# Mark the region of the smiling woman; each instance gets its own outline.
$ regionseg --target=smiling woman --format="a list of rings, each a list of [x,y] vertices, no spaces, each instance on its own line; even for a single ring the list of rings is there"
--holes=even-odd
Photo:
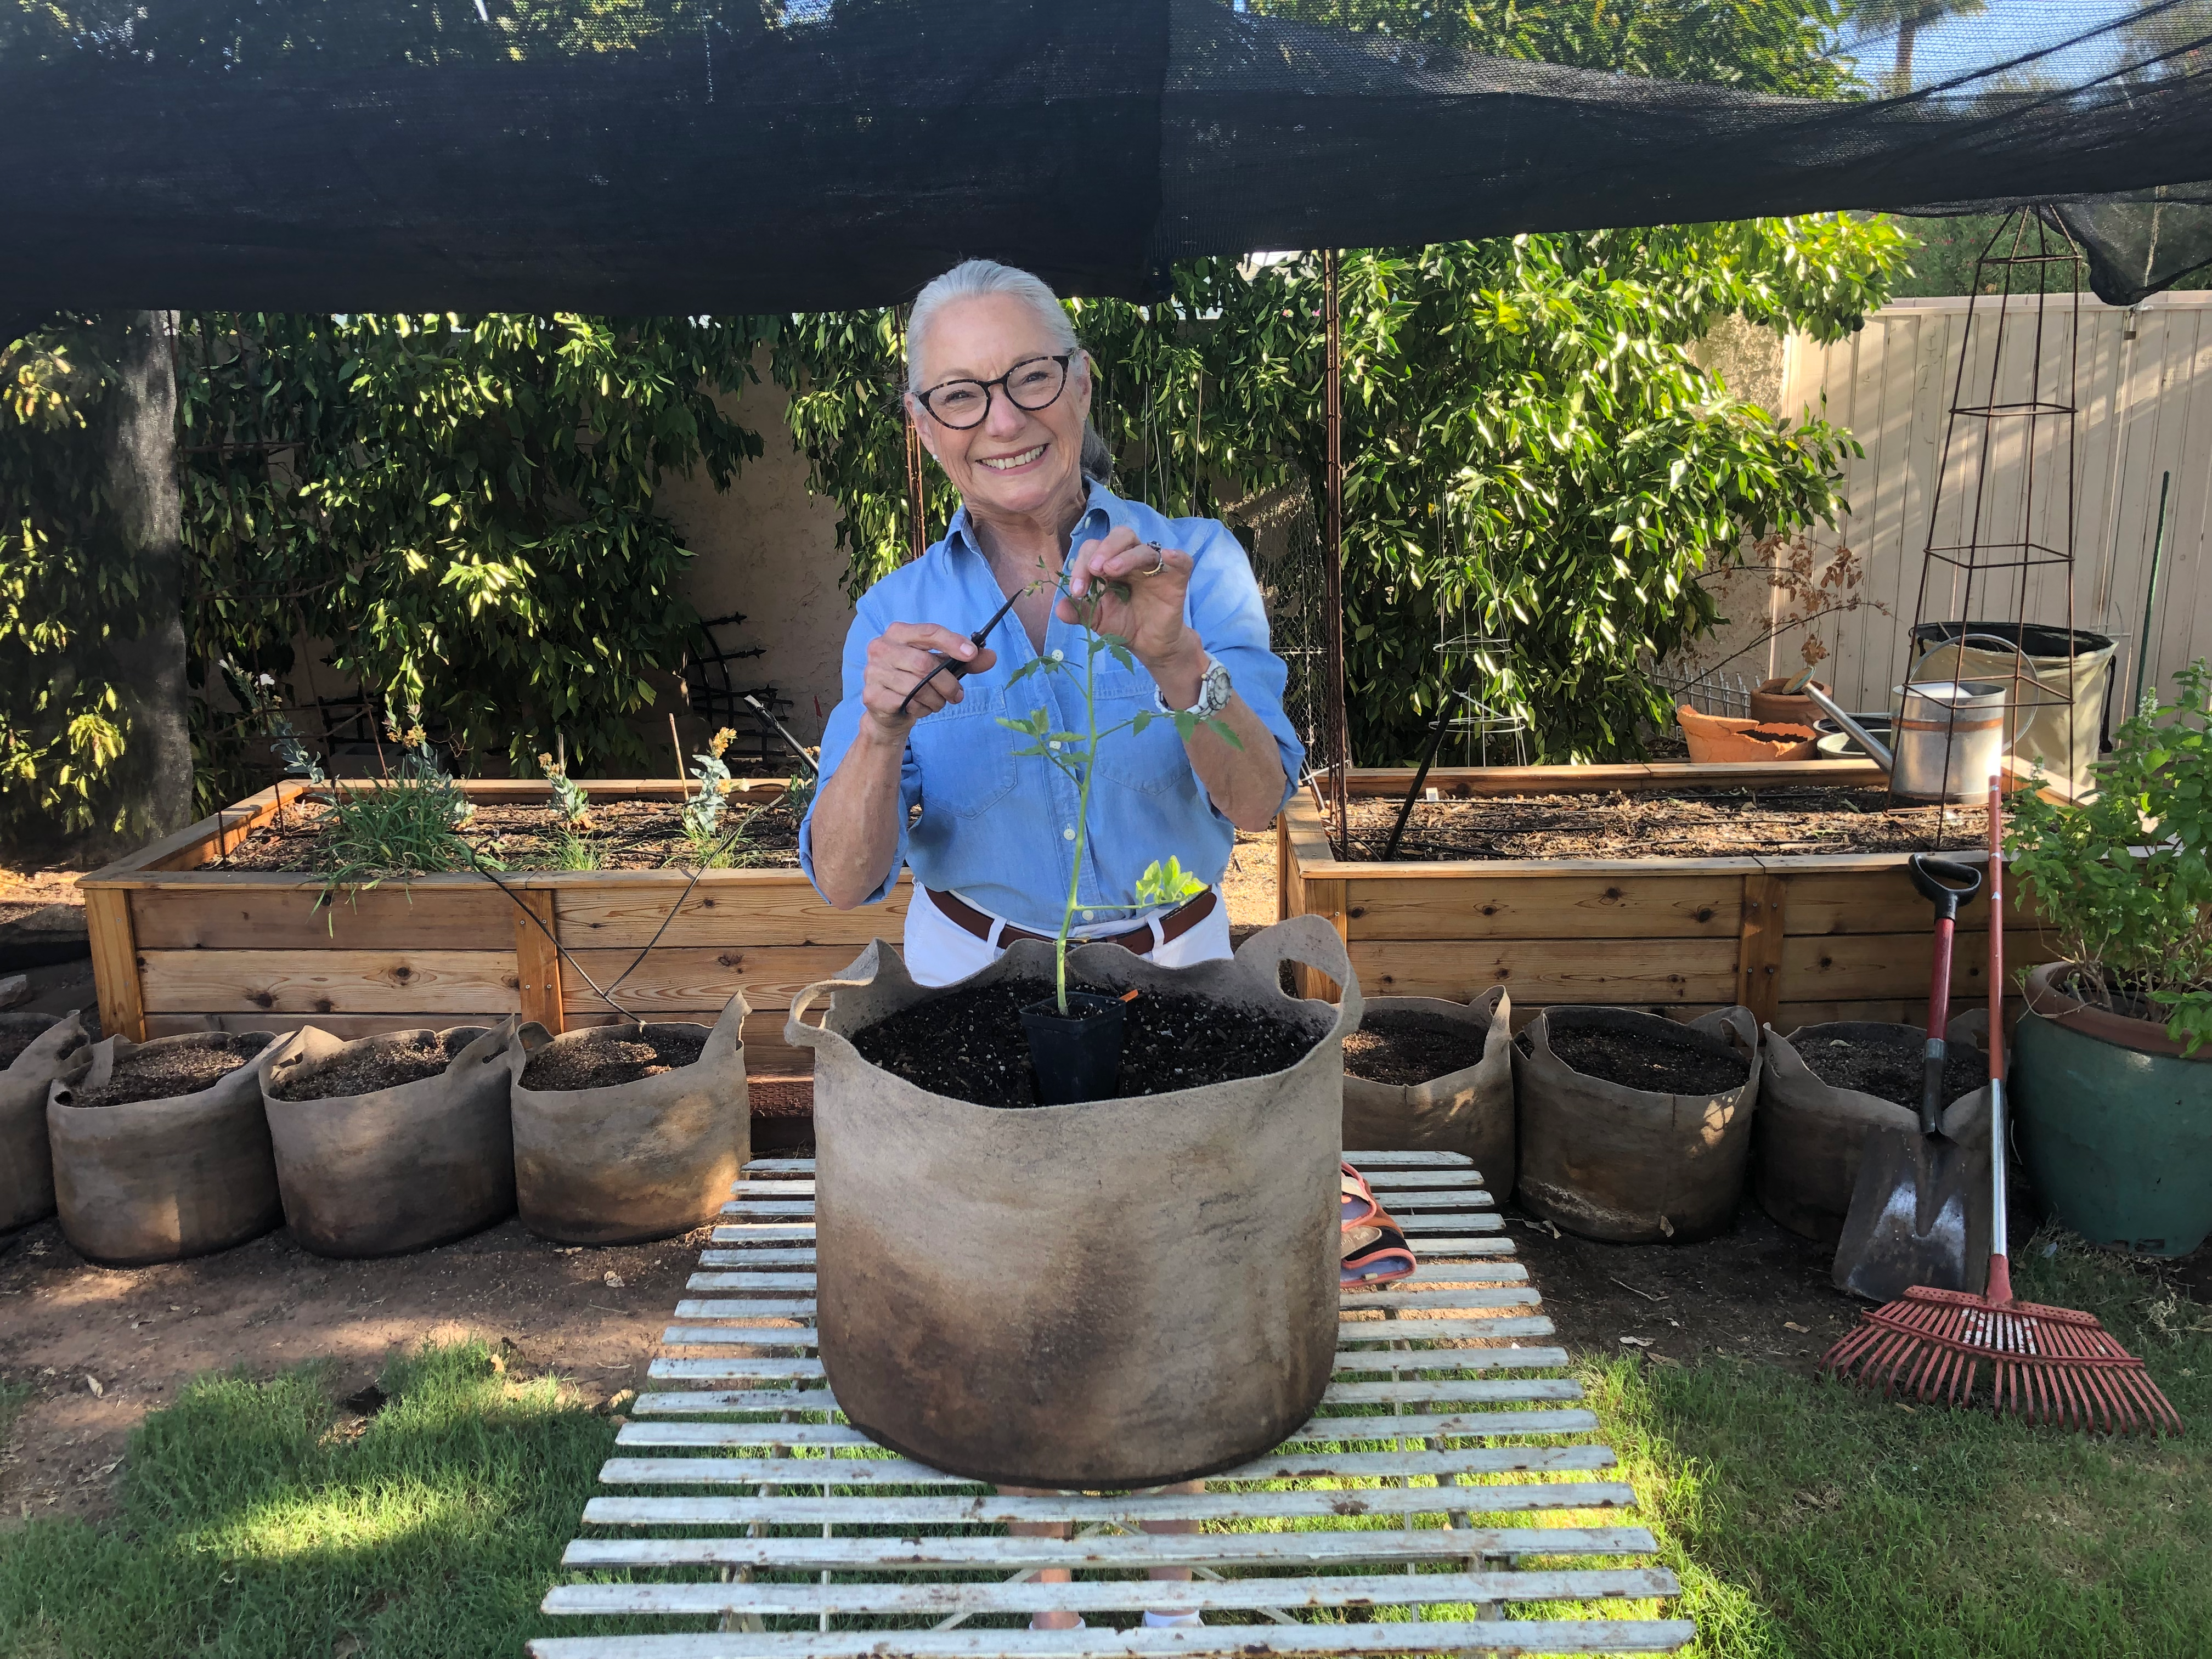
[[[927,448],[963,500],[942,540],[865,594],[845,649],[844,696],[824,733],[821,786],[801,835],[801,862],[823,896],[842,908],[883,900],[903,866],[917,876],[903,951],[908,970],[923,984],[947,983],[978,970],[1017,938],[1048,936],[1073,881],[1090,915],[1075,937],[1114,939],[1165,966],[1228,956],[1227,910],[1215,890],[1237,830],[1270,823],[1299,771],[1304,752],[1280,709],[1285,667],[1269,648],[1265,613],[1243,548],[1218,520],[1168,518],[1109,490],[1107,447],[1090,423],[1093,368],[1056,297],[1033,275],[973,260],[937,278],[916,298],[908,333],[908,406]],[[1054,732],[1084,728],[1079,690],[1066,676],[1022,674],[1037,659],[1081,659],[1086,625],[1126,641],[1130,667],[1097,678],[1102,726],[1149,710],[1201,714],[1234,735],[1195,724],[1186,738],[1167,720],[1122,735],[1091,788],[1090,835],[1078,836],[1080,790],[1061,770],[1033,775],[1014,764],[1025,737],[1000,722],[1044,710]],[[1142,868],[1161,847],[1172,848],[1206,888],[1186,902],[1147,908],[1137,901]]]

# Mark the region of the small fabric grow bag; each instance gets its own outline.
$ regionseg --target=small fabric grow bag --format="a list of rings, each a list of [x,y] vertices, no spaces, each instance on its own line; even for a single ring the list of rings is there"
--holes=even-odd
[[[684,1233],[715,1218],[749,1158],[750,1109],[740,1028],[748,1007],[741,994],[732,997],[711,1030],[694,1024],[600,1026],[550,1037],[542,1026],[526,1024],[507,1057],[511,1079],[514,1166],[519,1218],[530,1231],[559,1243],[597,1245],[637,1243]],[[694,1063],[623,1084],[567,1091],[530,1089],[522,1081],[533,1056],[545,1048],[591,1048],[671,1030],[705,1036],[705,1045]]]
[[[167,1098],[80,1107],[78,1098],[108,1084],[118,1065],[132,1054],[204,1042],[202,1036],[183,1034],[139,1045],[117,1036],[97,1044],[51,1085],[45,1118],[52,1147],[60,1227],[71,1247],[88,1260],[116,1267],[181,1260],[225,1249],[275,1229],[284,1218],[257,1066],[249,1060],[205,1089]]]
[[[385,1255],[430,1248],[486,1228],[515,1212],[515,1194],[507,1052],[517,1042],[518,1018],[511,1016],[498,1026],[386,1033],[347,1042],[311,1026],[304,1028],[265,1051],[258,1068],[286,1221],[301,1246],[317,1254],[341,1258]],[[440,1075],[352,1095],[289,1102],[271,1091],[345,1059],[424,1038],[441,1040],[451,1057]]]
[[[1510,1192],[1515,1174],[1515,1115],[1510,998],[1504,986],[1494,986],[1465,1005],[1435,998],[1398,996],[1368,1000],[1364,1018],[1384,1013],[1418,1014],[1468,1028],[1482,1040],[1481,1059],[1474,1064],[1419,1084],[1393,1085],[1345,1075],[1342,1144],[1350,1150],[1447,1152],[1469,1156],[1492,1191]]]
[[[1516,1193],[1525,1207],[1577,1235],[1613,1243],[1693,1242],[1728,1226],[1742,1192],[1759,1083],[1758,1029],[1748,1010],[1739,1006],[1716,1011],[1686,1024],[1635,1010],[1564,1005],[1547,1009],[1524,1031],[1530,1052],[1515,1051],[1520,1162]],[[1551,1049],[1551,1033],[1568,1027],[1655,1030],[1674,1042],[1742,1058],[1750,1069],[1741,1087],[1710,1096],[1688,1096],[1635,1089],[1577,1072]]]
[[[46,1103],[52,1080],[62,1073],[87,1040],[79,1015],[74,1012],[63,1018],[40,1013],[0,1013],[0,1034],[38,1033],[0,1073],[0,1233],[13,1231],[53,1213],[56,1208],[52,1162],[46,1120]]]
[[[1228,1468],[1264,1454],[1310,1419],[1329,1381],[1337,1342],[1341,1036],[1359,1022],[1362,1001],[1341,941],[1324,920],[1301,916],[1261,932],[1230,959],[1163,969],[1112,945],[1073,951],[1070,973],[1092,986],[1191,994],[1291,1018],[1315,1039],[1300,1060],[1275,1073],[1160,1095],[1022,1109],[989,1108],[927,1091],[862,1060],[848,1035],[943,991],[915,985],[889,945],[878,940],[842,975],[799,993],[786,1036],[816,1052],[817,1320],[821,1358],[842,1410],[871,1438],[934,1468],[978,1480],[1059,1489],[1148,1487]],[[1280,990],[1277,971],[1286,957],[1305,961],[1344,987],[1340,1006],[1293,1000]],[[962,986],[1050,974],[1052,946],[1022,940]],[[804,1024],[805,1009],[834,990],[823,1025]]]
[[[1801,1027],[1787,1039],[1769,1029],[1764,1033],[1758,1121],[1753,1139],[1753,1188],[1761,1208],[1780,1225],[1832,1249],[1838,1243],[1850,1206],[1867,1132],[1880,1126],[1918,1134],[1918,1112],[1869,1093],[1827,1085],[1806,1065],[1802,1055],[1813,1043],[1902,1039],[1916,1049],[1925,1043],[1925,1031],[1914,1026],[1861,1022],[1838,1022]],[[1987,1083],[1948,1103],[1941,1122],[1946,1136],[1969,1150],[1984,1146],[1989,1135]],[[1972,1261],[1987,1247],[1990,1191],[1984,1181],[1967,1184],[1967,1222]],[[1978,1018],[1954,1020],[1947,1035],[1953,1044],[1972,1042],[1976,1032],[1986,1029],[1986,1012],[1976,1010]]]

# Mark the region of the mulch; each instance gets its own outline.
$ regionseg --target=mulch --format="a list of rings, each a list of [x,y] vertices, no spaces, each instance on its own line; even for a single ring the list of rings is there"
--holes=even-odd
[[[1402,861],[1669,858],[1969,849],[1986,845],[1986,808],[1892,805],[1885,790],[1806,787],[1544,794],[1417,803],[1397,856]],[[1400,801],[1369,799],[1351,803],[1349,855],[1354,860],[1379,860],[1401,806]]]
[[[925,1000],[853,1036],[862,1058],[926,1090],[983,1106],[1025,1109],[1037,1104],[1028,1044],[1018,1011],[1054,994],[1048,980],[1015,977]],[[1314,1046],[1315,1038],[1298,1024],[1257,1011],[1231,1007],[1195,996],[1148,992],[1127,1006],[1124,1048],[1116,1098],[1133,1098],[1272,1073],[1293,1065]]]
[[[534,1052],[524,1068],[520,1085],[532,1091],[566,1091],[622,1085],[691,1065],[698,1060],[708,1034],[706,1027],[647,1026],[641,1036],[558,1042]]]
[[[1472,1066],[1481,1060],[1487,1031],[1433,1012],[1392,1010],[1366,1013],[1358,1030],[1345,1038],[1345,1068],[1348,1075],[1389,1085],[1415,1085]]]
[[[319,1066],[295,1072],[270,1091],[276,1097],[289,1102],[307,1102],[352,1097],[419,1081],[441,1074],[455,1055],[481,1032],[480,1028],[459,1028],[449,1033],[417,1032],[398,1034],[406,1040],[343,1048]]]
[[[613,800],[592,803],[582,839],[598,852],[600,868],[611,871],[690,868],[695,849],[682,832],[680,805],[664,801]],[[550,805],[480,805],[460,832],[480,858],[488,856],[511,871],[561,868],[556,852],[564,824]],[[281,819],[260,827],[211,869],[311,874],[319,872],[324,812],[311,805],[288,808]],[[734,799],[725,807],[717,836],[727,836],[743,823],[744,835],[720,855],[719,868],[798,868],[799,814],[781,804],[755,807]]]
[[[211,1034],[134,1050],[118,1062],[108,1083],[101,1087],[73,1091],[73,1103],[79,1108],[96,1108],[172,1098],[198,1093],[252,1062],[273,1039],[267,1032],[246,1034]]]

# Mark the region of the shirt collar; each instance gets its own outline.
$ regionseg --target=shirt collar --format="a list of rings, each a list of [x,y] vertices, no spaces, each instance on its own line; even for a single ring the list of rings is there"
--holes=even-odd
[[[1085,539],[1130,521],[1127,503],[1102,483],[1089,481],[1086,509],[1075,531],[1075,539]],[[981,557],[983,554],[974,534],[964,501],[951,519],[944,541],[948,553],[963,549]]]

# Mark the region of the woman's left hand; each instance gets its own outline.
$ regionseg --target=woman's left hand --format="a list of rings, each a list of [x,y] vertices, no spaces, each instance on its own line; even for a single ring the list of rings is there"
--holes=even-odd
[[[1066,590],[1054,609],[1061,621],[1086,623],[1100,634],[1120,635],[1158,680],[1165,673],[1179,680],[1188,667],[1193,682],[1203,669],[1204,648],[1185,620],[1186,599],[1194,562],[1189,554],[1144,543],[1127,526],[1114,529],[1106,538],[1082,544],[1068,568]],[[1095,598],[1095,606],[1076,603]]]

